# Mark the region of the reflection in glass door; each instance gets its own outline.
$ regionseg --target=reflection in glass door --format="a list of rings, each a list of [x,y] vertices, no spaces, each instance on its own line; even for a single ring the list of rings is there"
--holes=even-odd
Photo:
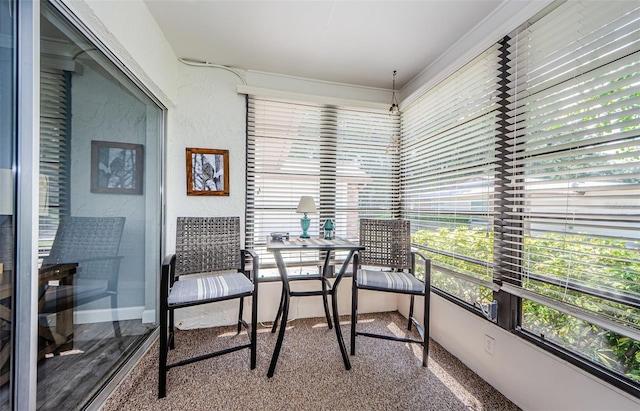
[[[15,24],[16,14],[14,1],[0,1],[0,8],[0,410],[11,409],[12,365],[12,347],[14,331],[12,317],[14,300],[13,296],[14,270],[15,263],[14,252],[15,238],[14,234],[15,220],[15,178],[14,173],[16,132],[15,127],[15,90],[16,86],[15,71]]]
[[[125,361],[155,329],[155,294],[146,290],[155,290],[160,251],[160,186],[162,109],[71,24],[47,3],[41,3],[40,130],[39,260],[38,293],[37,410],[75,409],[87,404]]]

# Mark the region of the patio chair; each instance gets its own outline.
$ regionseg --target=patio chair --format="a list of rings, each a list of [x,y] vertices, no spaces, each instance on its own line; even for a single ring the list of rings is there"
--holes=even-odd
[[[115,337],[121,338],[120,326],[116,313],[119,270],[122,257],[118,254],[126,217],[88,217],[68,216],[61,218],[49,255],[42,259],[41,275],[60,265],[76,264],[75,274],[69,277],[66,283],[55,285],[46,284],[41,287],[39,301],[39,313],[41,317],[71,309],[88,303],[110,297]],[[39,353],[48,345],[52,348],[60,345],[61,337],[71,341],[73,334],[72,325],[67,332],[71,335],[62,336],[52,333],[56,341],[40,341]],[[48,335],[47,331],[54,331],[42,323],[40,337]]]
[[[422,365],[426,367],[428,358],[430,286],[430,260],[421,254],[411,250],[410,229],[410,222],[406,220],[394,220],[360,219],[360,244],[365,246],[365,250],[360,252],[359,259],[359,266],[352,280],[351,344],[351,355],[355,355],[356,336],[360,336],[404,342],[415,343],[423,346]],[[378,334],[357,331],[357,320],[358,294],[359,290],[367,290],[405,294],[410,296],[409,318],[407,327],[410,332],[414,324],[420,335],[420,339],[400,337],[392,335]],[[413,317],[414,301],[415,296],[422,296],[424,300],[424,316],[422,320],[422,325]],[[416,277],[416,257],[420,258],[423,264],[424,282]]]
[[[169,369],[248,348],[250,352],[250,368],[254,369],[256,364],[257,312],[258,282],[258,256],[253,251],[240,249],[240,224],[239,217],[179,217],[177,221],[176,248],[175,254],[167,256],[163,262],[160,289],[160,341],[158,398],[166,397],[167,373]],[[243,326],[246,330],[249,338],[247,343],[167,364],[168,350],[175,348],[174,311],[180,308],[223,301],[239,298],[239,314],[237,324],[237,331],[239,335]],[[244,297],[252,296],[251,328],[243,318]],[[252,267],[250,271],[245,270],[245,262],[252,259]]]

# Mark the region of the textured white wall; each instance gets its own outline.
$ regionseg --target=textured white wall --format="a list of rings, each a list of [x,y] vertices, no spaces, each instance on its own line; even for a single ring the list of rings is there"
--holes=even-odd
[[[169,111],[166,151],[166,197],[167,201],[166,216],[167,225],[166,242],[168,251],[173,251],[175,243],[175,226],[176,218],[182,216],[239,216],[244,222],[245,210],[246,149],[246,107],[245,96],[237,94],[235,90],[239,79],[232,73],[224,70],[206,67],[194,67],[181,64],[179,68],[178,95],[176,107]],[[229,170],[230,192],[229,196],[186,196],[186,174],[185,151],[187,147],[218,149],[229,150]]]
[[[237,94],[235,90],[239,79],[232,73],[225,70],[207,67],[194,67],[181,64],[179,68],[177,103],[174,109],[169,111],[166,151],[166,246],[168,254],[175,250],[176,219],[182,216],[239,216],[243,225],[245,214],[246,146],[245,116],[246,108],[245,96]],[[229,150],[229,196],[186,196],[186,157],[185,152],[187,147],[218,149]],[[221,303],[221,304],[188,308],[176,311],[176,320],[180,327],[189,328],[233,323],[237,312],[237,302]]]

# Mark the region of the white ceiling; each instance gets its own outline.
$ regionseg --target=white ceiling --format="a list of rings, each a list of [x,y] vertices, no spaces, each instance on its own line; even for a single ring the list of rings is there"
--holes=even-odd
[[[500,5],[500,0],[345,1],[224,1],[202,0],[143,0],[178,57],[247,69],[333,82],[387,89],[391,89],[392,73],[397,70],[396,89],[400,89],[439,57]]]

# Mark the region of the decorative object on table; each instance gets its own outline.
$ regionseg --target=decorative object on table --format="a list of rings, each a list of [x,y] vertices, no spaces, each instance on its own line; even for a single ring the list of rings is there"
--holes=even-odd
[[[229,196],[229,150],[190,148],[186,148],[186,155],[187,195],[192,196],[200,195],[209,196]]]
[[[309,213],[313,213],[317,212],[317,211],[313,197],[309,196],[301,196],[296,212],[299,213],[304,213],[304,217],[300,220],[301,222],[302,233],[299,238],[311,238],[307,232],[310,226],[310,220],[307,215]]]
[[[335,229],[334,224],[332,219],[327,219],[323,225],[324,237],[325,240],[333,240],[335,236]]]
[[[398,115],[400,114],[399,107],[396,95],[395,88],[395,80],[397,72],[395,69],[393,72],[392,93],[392,103],[389,110],[389,114],[392,115]]]
[[[289,240],[289,233],[287,232],[273,232],[269,234],[271,235],[272,241],[280,241]]]
[[[144,146],[140,144],[133,144],[116,142],[96,141],[91,141],[91,193],[98,193],[125,194],[142,194],[143,190]]]

